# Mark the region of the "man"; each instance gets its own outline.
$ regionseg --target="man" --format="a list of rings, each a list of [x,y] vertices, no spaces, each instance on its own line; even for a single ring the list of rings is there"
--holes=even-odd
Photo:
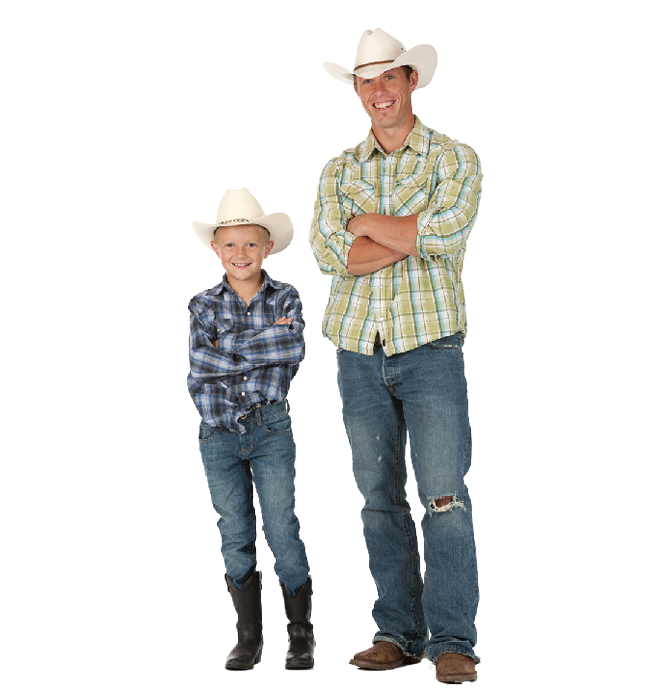
[[[437,59],[433,46],[419,45],[407,52],[400,42],[378,28],[361,36],[353,71],[326,62],[325,69],[334,77],[352,83],[373,126],[366,140],[329,161],[321,176],[309,242],[322,272],[334,276],[322,331],[338,348],[338,377],[345,427],[352,448],[354,476],[365,501],[362,516],[371,572],[379,594],[372,612],[378,628],[371,648],[354,656],[350,663],[362,668],[386,670],[418,662],[424,654],[436,665],[436,679],[450,684],[476,680],[475,621],[478,599],[477,572],[470,499],[463,478],[470,466],[471,442],[462,349],[467,326],[461,274],[467,239],[476,218],[481,188],[480,162],[471,148],[426,128],[412,112],[411,94],[431,81]],[[405,494],[405,434],[410,436],[412,462],[425,514],[422,521],[426,570],[422,584],[415,528]]]

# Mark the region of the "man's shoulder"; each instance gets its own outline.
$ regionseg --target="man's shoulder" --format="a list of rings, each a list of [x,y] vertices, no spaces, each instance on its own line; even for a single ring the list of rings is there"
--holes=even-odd
[[[337,156],[332,158],[327,162],[324,170],[326,171],[330,169],[335,170],[342,170],[348,168],[354,168],[358,167],[363,157],[364,151],[366,147],[367,139],[363,139],[357,146],[346,149]]]
[[[429,147],[429,157],[436,158],[451,151],[457,151],[476,158],[476,153],[470,146],[462,142],[443,133],[441,133],[427,127],[423,127],[427,136]]]

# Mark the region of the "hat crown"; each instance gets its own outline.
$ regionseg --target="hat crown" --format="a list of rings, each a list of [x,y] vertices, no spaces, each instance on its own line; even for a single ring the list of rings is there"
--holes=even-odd
[[[355,68],[372,63],[389,61],[393,61],[405,52],[405,47],[400,41],[382,30],[378,28],[372,31],[367,29],[363,34],[358,46],[355,62]]]
[[[264,211],[260,204],[246,188],[235,190],[227,190],[220,203],[217,211],[216,224],[229,223],[234,221],[241,222],[250,221],[264,216]]]

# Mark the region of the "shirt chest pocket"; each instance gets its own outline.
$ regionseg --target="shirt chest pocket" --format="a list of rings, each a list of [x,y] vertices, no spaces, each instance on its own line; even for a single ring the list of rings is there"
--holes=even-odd
[[[370,183],[360,180],[353,181],[340,185],[341,197],[344,214],[347,221],[358,215],[370,213],[378,213],[378,208],[375,193],[375,189]]]
[[[424,174],[410,176],[399,181],[395,185],[392,197],[392,204],[394,216],[404,216],[421,213],[427,209],[429,198],[429,194],[427,190],[430,184],[429,178]]]

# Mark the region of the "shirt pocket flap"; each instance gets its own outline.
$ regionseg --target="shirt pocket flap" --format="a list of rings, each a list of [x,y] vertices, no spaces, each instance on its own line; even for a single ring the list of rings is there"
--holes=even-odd
[[[402,216],[421,213],[427,208],[428,200],[427,188],[429,185],[429,178],[423,173],[403,178],[396,183],[393,192],[393,207],[396,215]]]
[[[357,215],[368,213],[376,213],[377,205],[374,186],[367,182],[362,180],[354,180],[340,185],[344,209],[348,219],[352,218]]]

